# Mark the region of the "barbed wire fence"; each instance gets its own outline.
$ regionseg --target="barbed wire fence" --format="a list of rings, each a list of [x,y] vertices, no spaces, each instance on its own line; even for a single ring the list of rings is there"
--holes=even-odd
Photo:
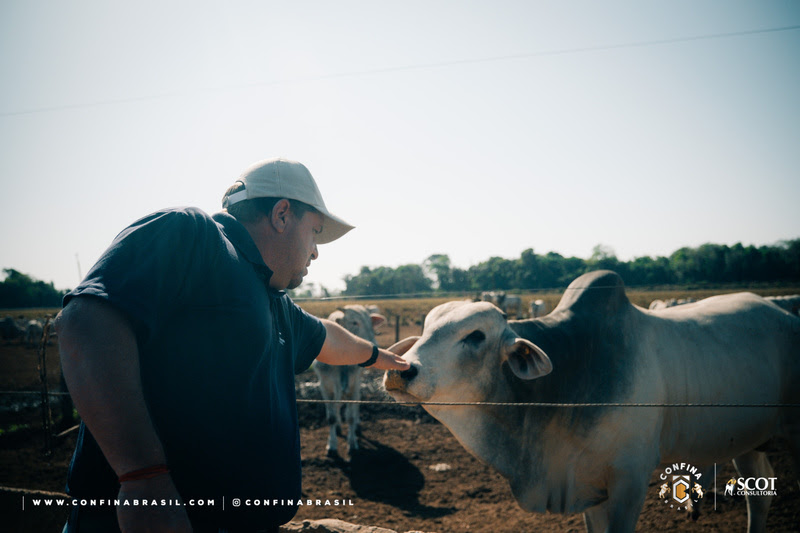
[[[800,408],[800,404],[788,403],[669,403],[647,402],[454,402],[428,401],[397,401],[390,399],[338,400],[326,400],[307,396],[321,394],[317,391],[309,392],[306,386],[304,391],[298,391],[297,404],[320,404],[333,403],[388,407],[488,407],[570,409],[601,408],[655,408],[659,409],[676,408],[724,408],[753,409]],[[68,398],[70,393],[62,391],[52,391],[48,385],[47,348],[52,321],[46,319],[39,344],[36,348],[40,390],[0,390],[0,396],[26,396],[34,398],[33,407],[37,404],[41,412],[43,452],[46,457],[52,455],[54,440],[67,436],[79,428],[79,424],[73,425],[55,434],[51,402],[52,398]],[[468,293],[424,293],[397,295],[341,296],[318,298],[296,298],[297,303],[313,301],[321,302],[447,298],[475,298],[476,291]],[[562,295],[570,290],[585,290],[587,287],[561,287],[508,292],[512,294],[534,295],[546,293]],[[389,316],[394,319],[395,342],[400,340],[401,321],[408,318],[396,313]],[[389,397],[379,385],[373,384],[373,393]],[[628,287],[629,290],[640,290],[656,292],[663,289],[651,287],[647,289]],[[589,289],[605,289],[618,288],[613,286],[593,286]],[[419,317],[420,331],[426,315],[422,312]],[[722,288],[720,292],[728,291]],[[28,489],[14,489],[24,491]]]
[[[423,407],[427,406],[454,407],[466,406],[477,407],[551,408],[733,408],[800,408],[800,404],[794,403],[743,403],[739,402],[721,403],[670,403],[648,402],[458,402],[424,401],[368,400],[344,400],[308,398],[296,398],[297,404],[323,404],[328,403],[343,404],[354,404],[376,406],[406,406]],[[53,436],[62,437],[78,429],[79,425],[71,427],[55,435],[52,434],[52,425],[49,397],[70,396],[68,392],[26,391],[0,391],[0,395],[20,395],[41,396],[42,413],[44,438],[46,453],[51,453]]]
[[[317,387],[305,385],[298,393],[297,404],[318,405],[330,403],[385,407],[402,409],[404,407],[459,407],[526,408],[573,409],[596,408],[655,408],[659,409],[670,408],[744,408],[751,409],[800,408],[800,404],[764,403],[670,403],[624,402],[458,402],[423,401],[397,401],[390,399],[338,400],[327,400],[320,398],[311,398],[307,396],[320,394]],[[79,429],[79,423],[55,434],[50,399],[69,397],[69,393],[49,390],[46,377],[46,349],[41,347],[38,351],[40,376],[42,385],[40,390],[12,391],[0,390],[0,395],[11,396],[25,396],[34,398],[34,403],[40,404],[43,428],[42,432],[44,457],[52,455],[54,441],[69,435]],[[32,489],[22,488],[0,487],[2,491],[30,497],[37,496],[69,497],[61,493],[47,493]],[[388,394],[381,390],[377,378],[372,385],[372,394]],[[369,388],[368,382],[362,385]]]

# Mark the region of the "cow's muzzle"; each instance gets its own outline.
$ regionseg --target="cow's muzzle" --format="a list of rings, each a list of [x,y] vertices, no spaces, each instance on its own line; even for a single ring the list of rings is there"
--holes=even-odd
[[[412,364],[408,370],[402,371],[387,371],[384,380],[384,385],[387,391],[395,390],[398,391],[404,391],[408,382],[418,375],[418,370],[416,366]]]

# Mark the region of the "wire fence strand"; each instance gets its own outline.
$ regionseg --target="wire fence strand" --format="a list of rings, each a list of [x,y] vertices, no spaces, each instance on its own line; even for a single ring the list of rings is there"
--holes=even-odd
[[[644,408],[800,408],[800,404],[792,403],[660,403],[638,402],[448,402],[414,401],[374,400],[348,400],[297,398],[296,403],[329,403],[391,406],[395,405],[406,406],[482,406],[505,407],[576,408],[617,407]],[[0,391],[0,395],[41,395],[40,391]],[[47,392],[51,396],[69,396],[68,392]]]
[[[798,408],[800,404],[766,403],[759,404],[745,403],[639,403],[613,402],[569,402],[565,403],[559,402],[439,402],[421,401],[417,402],[403,401],[359,400],[341,400],[297,399],[297,403],[331,403],[377,405],[434,406],[482,406],[535,407],[575,408],[608,407],[639,407],[660,408],[711,407],[764,408],[778,408],[783,407]]]

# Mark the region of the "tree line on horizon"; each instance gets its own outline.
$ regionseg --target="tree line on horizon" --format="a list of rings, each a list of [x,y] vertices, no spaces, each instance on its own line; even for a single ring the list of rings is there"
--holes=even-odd
[[[765,246],[704,244],[695,248],[683,247],[666,257],[639,257],[629,261],[619,261],[612,249],[602,245],[596,245],[590,258],[565,257],[555,252],[536,254],[532,248],[524,250],[516,260],[495,257],[465,269],[454,267],[446,254],[432,254],[421,264],[410,264],[397,267],[362,267],[358,274],[346,276],[343,296],[378,296],[435,293],[466,293],[487,290],[526,291],[564,288],[577,277],[589,271],[605,269],[617,272],[628,287],[683,285],[744,285],[756,283],[788,284],[800,282],[800,238]],[[69,291],[56,289],[52,282],[44,282],[11,268],[2,270],[6,278],[0,282],[0,308],[60,307],[63,296]]]
[[[0,308],[57,307],[61,306],[62,298],[69,291],[56,289],[52,282],[47,283],[33,278],[14,269],[7,268],[2,270],[6,278],[0,284]]]
[[[595,246],[591,258],[565,257],[555,252],[536,254],[532,248],[524,250],[518,259],[495,257],[466,269],[454,267],[446,254],[432,254],[421,264],[410,264],[397,267],[362,267],[358,274],[346,276],[343,296],[376,296],[444,292],[464,293],[487,290],[522,291],[564,288],[577,277],[587,272],[602,269],[614,271],[620,275],[627,286],[712,285],[726,284],[741,285],[756,283],[800,283],[800,238],[765,246],[704,244],[695,248],[683,247],[666,257],[639,257],[629,261],[620,261],[612,249],[602,245]]]

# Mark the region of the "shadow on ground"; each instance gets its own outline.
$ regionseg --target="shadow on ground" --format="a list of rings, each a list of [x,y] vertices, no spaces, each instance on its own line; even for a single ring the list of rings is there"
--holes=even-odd
[[[452,507],[433,507],[420,503],[419,495],[425,484],[425,478],[422,472],[407,459],[402,453],[377,441],[361,437],[360,449],[352,455],[348,462],[339,457],[330,458],[349,480],[352,489],[360,499],[383,503],[401,509],[407,514],[422,518],[436,518],[453,514],[457,510]]]

